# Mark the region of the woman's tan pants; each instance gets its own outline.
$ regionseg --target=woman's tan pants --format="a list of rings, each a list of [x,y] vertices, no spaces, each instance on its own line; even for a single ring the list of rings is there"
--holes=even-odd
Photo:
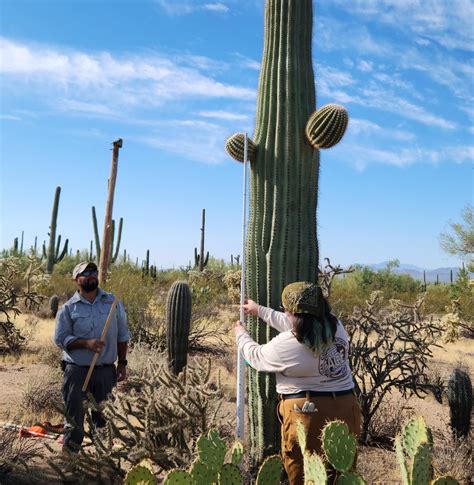
[[[304,481],[302,453],[298,443],[296,432],[296,421],[300,420],[307,431],[307,450],[321,454],[321,430],[328,421],[338,419],[347,423],[349,430],[357,436],[360,434],[361,418],[360,409],[355,395],[348,394],[340,396],[328,396],[288,399],[279,401],[277,410],[281,424],[281,434],[282,438],[281,449],[283,463],[291,485],[303,485]],[[307,413],[294,410],[294,404],[301,410],[306,400],[313,402],[317,411]]]

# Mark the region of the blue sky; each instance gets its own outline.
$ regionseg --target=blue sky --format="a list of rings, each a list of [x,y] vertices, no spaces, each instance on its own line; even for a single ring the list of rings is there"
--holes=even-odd
[[[1,105],[0,124],[1,146],[1,247],[10,247],[24,229],[26,246],[46,239],[55,186],[62,186],[58,225],[59,233],[68,238],[73,249],[87,248],[92,237],[91,205],[96,206],[101,226],[105,209],[111,142],[120,136],[125,141],[120,156],[113,216],[124,218],[122,245],[134,258],[144,259],[147,248],[158,267],[187,265],[200,239],[201,208],[206,208],[206,247],[214,257],[230,259],[230,254],[241,254],[242,166],[228,158],[223,148],[226,137],[236,131],[253,132],[257,84],[263,41],[263,0],[186,0],[48,0],[3,0],[1,4],[0,71]],[[375,263],[393,258],[428,268],[460,264],[440,251],[438,236],[472,199],[474,42],[474,2],[466,0],[314,0],[313,51],[318,107],[333,101],[346,106],[351,117],[347,134],[338,146],[322,152],[318,218],[320,254],[343,266],[356,262]]]

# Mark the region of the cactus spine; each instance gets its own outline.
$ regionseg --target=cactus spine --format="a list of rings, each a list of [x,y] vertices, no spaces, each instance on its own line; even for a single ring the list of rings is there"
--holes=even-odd
[[[177,376],[187,364],[188,340],[191,320],[192,297],[189,286],[186,281],[175,281],[171,287],[168,293],[166,304],[167,339],[168,358],[171,369]]]
[[[119,222],[117,238],[117,243],[114,250],[115,230],[115,220],[112,220],[111,225],[110,252],[109,263],[115,263],[118,257],[122,234],[123,222],[123,218],[120,218]],[[100,262],[101,248],[97,220],[96,212],[94,206],[92,206],[92,219],[93,223],[94,235],[96,250],[96,260]],[[92,253],[92,246],[91,248],[91,255]]]
[[[67,253],[68,249],[68,238],[66,240],[62,251],[60,253],[61,235],[58,236],[57,243],[56,239],[57,219],[61,188],[59,185],[56,189],[54,199],[52,213],[49,236],[49,243],[47,253],[45,245],[43,245],[43,254],[47,259],[46,271],[50,274],[53,272],[54,265],[62,260]]]
[[[448,382],[447,390],[447,394],[450,411],[450,424],[454,436],[458,438],[464,438],[468,436],[470,428],[472,407],[472,384],[469,375],[464,370],[457,368],[451,375]]]
[[[246,254],[247,260],[246,295],[264,306],[278,308],[282,289],[287,284],[298,280],[317,281],[318,245],[316,234],[316,216],[319,168],[319,148],[305,140],[306,125],[315,108],[315,93],[311,51],[312,39],[312,0],[266,0],[263,59],[259,82],[255,131],[249,152],[253,159],[250,163],[250,213]],[[274,375],[248,370],[250,437],[252,461],[260,462],[264,456],[278,451],[280,440],[276,414],[266,412],[276,406]],[[260,344],[268,342],[275,332],[252,316],[247,322],[251,335]],[[233,135],[227,142],[226,146],[231,156],[235,157],[241,146],[239,135]],[[331,124],[336,122],[320,116],[326,127],[325,132],[342,134],[343,130],[334,128]],[[318,127],[314,122],[309,131],[313,133]],[[336,140],[332,134],[324,145]]]
[[[197,248],[195,248],[195,266],[199,268],[199,271],[203,271],[204,267],[208,264],[209,256],[209,252],[206,253],[206,256],[204,256],[205,229],[205,209],[202,209],[202,217],[201,236],[200,249],[200,253],[197,252]]]

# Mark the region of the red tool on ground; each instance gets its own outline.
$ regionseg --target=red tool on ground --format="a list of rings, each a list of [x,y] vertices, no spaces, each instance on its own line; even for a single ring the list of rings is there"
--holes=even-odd
[[[63,425],[52,425],[48,422],[47,422],[29,427],[11,423],[2,424],[2,428],[8,430],[18,430],[21,437],[25,437],[46,438],[56,440],[60,436],[63,431]]]

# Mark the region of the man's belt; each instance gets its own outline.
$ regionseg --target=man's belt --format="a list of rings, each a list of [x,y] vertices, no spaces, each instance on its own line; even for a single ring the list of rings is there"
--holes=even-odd
[[[297,393],[289,394],[281,394],[281,398],[284,400],[289,399],[304,398],[308,396],[311,397],[326,397],[330,396],[331,397],[353,394],[353,388],[349,389],[340,391],[302,391]]]
[[[78,367],[84,368],[88,368],[91,366],[89,365],[79,365],[75,363],[67,361],[62,361],[62,366],[63,368],[68,365],[72,365]],[[95,365],[95,368],[101,368],[110,367],[116,365],[113,363],[109,363],[111,364],[99,364]]]

